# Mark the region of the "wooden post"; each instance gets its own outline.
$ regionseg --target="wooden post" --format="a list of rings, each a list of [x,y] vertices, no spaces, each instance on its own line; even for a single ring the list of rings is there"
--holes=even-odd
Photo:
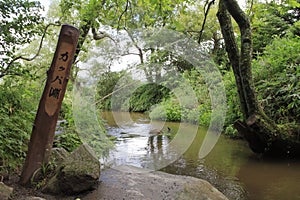
[[[62,25],[55,53],[50,68],[47,73],[47,80],[39,105],[32,131],[30,141],[28,147],[28,151],[21,176],[20,181],[21,185],[26,185],[30,183],[30,180],[34,172],[43,164],[48,162],[52,148],[56,125],[63,98],[65,93],[76,48],[79,36],[79,30],[76,28],[69,25]]]

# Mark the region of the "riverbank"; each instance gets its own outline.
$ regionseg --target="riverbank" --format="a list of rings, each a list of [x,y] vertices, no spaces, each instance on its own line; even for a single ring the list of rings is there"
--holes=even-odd
[[[88,193],[76,196],[67,196],[69,197],[45,195],[38,190],[38,191],[29,188],[25,188],[18,185],[16,176],[7,183],[14,188],[14,194],[11,199],[22,200],[40,200],[44,199],[49,200],[73,200],[78,198],[85,200],[102,200],[106,199],[111,200],[138,200],[142,199],[147,200],[158,200],[162,199],[169,200],[176,199],[181,200],[198,199],[227,200],[227,198],[218,190],[205,180],[187,176],[174,175],[157,171],[151,171],[144,169],[131,166],[126,166],[124,165],[104,170],[101,174],[100,181],[97,189]]]

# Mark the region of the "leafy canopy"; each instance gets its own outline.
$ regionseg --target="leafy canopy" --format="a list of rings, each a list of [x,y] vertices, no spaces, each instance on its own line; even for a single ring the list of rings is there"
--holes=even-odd
[[[33,40],[36,35],[40,33],[40,29],[37,29],[37,25],[43,22],[43,18],[40,12],[42,8],[41,4],[37,1],[23,0],[0,0],[0,21],[1,19],[0,28],[0,78],[6,75],[22,75],[22,69],[19,62],[11,62],[17,57],[16,55],[21,46],[27,44]]]

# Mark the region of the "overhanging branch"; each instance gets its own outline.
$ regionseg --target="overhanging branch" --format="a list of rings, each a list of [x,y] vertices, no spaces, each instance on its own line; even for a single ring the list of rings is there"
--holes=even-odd
[[[200,44],[202,37],[206,22],[208,14],[209,14],[210,7],[214,4],[215,0],[213,0],[209,2],[207,1],[204,7],[204,18],[201,29],[199,33],[198,45],[199,44]]]
[[[18,56],[12,59],[11,61],[2,73],[1,75],[0,73],[0,78],[6,75],[7,75],[7,74],[14,62],[16,62],[18,60],[32,61],[33,60],[38,56],[39,56],[40,52],[42,48],[44,39],[46,35],[47,31],[50,26],[59,26],[61,25],[60,22],[56,22],[58,23],[51,23],[46,26],[43,32],[37,53],[32,57],[31,58],[29,57],[30,58],[23,56],[25,55]]]
[[[94,41],[95,40],[100,40],[106,38],[106,37],[110,39],[114,42],[116,43],[116,41],[109,35],[105,32],[101,31],[98,32],[100,33],[97,33],[95,28],[93,26],[92,31]]]

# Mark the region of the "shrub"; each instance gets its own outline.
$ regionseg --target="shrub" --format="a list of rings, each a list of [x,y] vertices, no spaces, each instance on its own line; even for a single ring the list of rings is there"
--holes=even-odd
[[[266,114],[276,121],[278,123],[289,123],[295,121],[300,121],[300,83],[300,54],[299,56],[300,43],[299,38],[295,37],[293,38],[285,38],[274,40],[271,44],[267,46],[264,55],[260,57],[255,61],[253,63],[255,82],[258,92],[258,96]]]
[[[30,135],[32,129],[35,113],[37,102],[35,96],[36,90],[36,86],[30,83],[21,81],[13,82],[7,81],[0,85],[0,99],[1,103],[0,112],[0,122],[1,120],[0,129],[0,172],[9,172],[16,169],[17,171],[23,163],[25,158]]]
[[[129,110],[135,112],[144,112],[150,110],[151,106],[159,103],[164,99],[168,97],[170,90],[164,86],[153,83],[149,83],[149,84],[142,85],[141,87],[137,88],[130,98],[129,102],[130,106],[129,105]]]

